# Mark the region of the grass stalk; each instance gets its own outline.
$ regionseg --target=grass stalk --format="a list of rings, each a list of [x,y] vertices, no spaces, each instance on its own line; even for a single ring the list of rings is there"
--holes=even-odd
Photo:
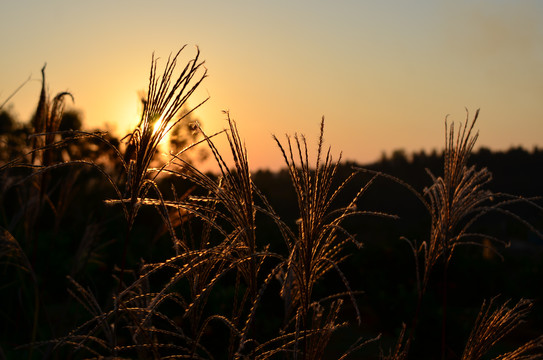
[[[11,160],[0,167],[0,172],[22,167],[25,177],[15,185],[21,187],[31,179],[22,232],[26,233],[31,255],[38,256],[37,224],[48,205],[54,217],[55,235],[63,230],[60,217],[68,212],[68,192],[76,186],[75,172],[69,173],[63,192],[55,193],[56,180],[51,173],[66,166],[94,166],[116,193],[116,198],[105,202],[110,205],[121,204],[124,228],[114,230],[122,242],[119,256],[114,259],[115,284],[107,287],[109,305],[103,311],[97,296],[70,277],[71,288],[67,291],[90,315],[68,331],[65,336],[48,341],[36,342],[40,328],[39,321],[47,309],[43,304],[34,264],[9,231],[0,229],[0,257],[18,269],[31,275],[34,287],[34,304],[22,304],[25,309],[32,306],[29,359],[35,355],[37,346],[51,346],[53,356],[106,358],[201,359],[271,359],[280,357],[304,360],[323,360],[337,330],[348,326],[345,315],[362,323],[362,315],[348,276],[340,266],[350,255],[349,245],[360,250],[362,243],[344,227],[347,219],[362,215],[397,217],[384,213],[359,209],[359,200],[379,177],[390,179],[410,190],[424,206],[430,218],[428,233],[423,243],[407,240],[414,255],[417,299],[410,327],[403,325],[396,342],[382,360],[408,360],[424,312],[423,301],[433,282],[437,265],[443,265],[441,293],[441,348],[437,343],[436,352],[444,360],[449,356],[448,342],[451,338],[449,267],[457,246],[475,244],[483,238],[499,240],[471,230],[480,218],[492,211],[513,217],[537,230],[505,207],[523,202],[535,205],[532,200],[492,192],[487,187],[493,176],[488,170],[467,165],[478,136],[474,129],[478,111],[455,131],[455,125],[445,122],[445,148],[443,154],[443,173],[438,177],[428,171],[432,184],[420,192],[400,179],[379,172],[355,168],[340,182],[341,155],[334,161],[330,147],[324,145],[324,117],[321,122],[315,158],[310,157],[310,150],[304,135],[287,136],[285,141],[274,138],[285,164],[297,206],[297,221],[291,226],[277,214],[264,194],[257,188],[250,169],[247,150],[234,121],[226,111],[227,129],[209,136],[195,123],[203,139],[174,154],[160,166],[152,167],[161,140],[183,119],[207,100],[188,111],[185,106],[207,74],[199,52],[177,73],[177,63],[183,48],[168,58],[162,72],[158,72],[158,60],[152,56],[148,88],[139,125],[127,137],[126,151],[122,152],[100,134],[71,131],[69,139],[59,128],[66,93],[60,93],[50,102],[45,89],[45,70],[30,149],[24,159]],[[484,359],[496,345],[524,322],[534,302],[523,299],[510,308],[507,302],[495,308],[496,298],[483,303],[464,349],[462,360]],[[130,263],[134,241],[146,239],[136,232],[139,210],[144,206],[152,206],[158,211],[160,228],[153,238],[153,246],[167,238],[175,254],[163,253],[138,267]],[[73,143],[91,138],[110,146],[120,172],[112,175],[90,159],[63,161],[58,151]],[[206,144],[218,168],[218,176],[206,174],[184,158],[184,152],[199,144]],[[543,358],[543,335],[499,356],[494,360],[530,360]],[[189,182],[189,190],[182,191],[172,184],[172,197],[162,194],[161,175],[168,175],[173,184]],[[372,174],[346,200],[340,197],[361,171]],[[343,360],[377,338],[360,338],[337,359]],[[226,136],[233,165],[226,162],[224,152],[214,143],[214,136]],[[259,228],[261,214],[278,229]],[[323,285],[328,276],[340,281],[331,291]],[[268,244],[262,241],[261,234],[276,237]],[[283,315],[283,323],[270,321],[271,317]],[[214,349],[212,342],[218,340],[224,348]]]

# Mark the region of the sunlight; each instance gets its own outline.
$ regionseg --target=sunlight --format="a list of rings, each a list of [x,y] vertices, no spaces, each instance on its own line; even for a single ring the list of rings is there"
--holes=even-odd
[[[158,146],[159,151],[163,152],[167,152],[169,150],[169,146],[168,146],[170,138],[170,132],[165,132],[167,133],[163,134]],[[153,129],[153,135],[156,135],[160,130],[161,124],[163,123],[164,119],[164,115],[163,113],[155,123],[154,122]]]
[[[163,115],[161,115],[159,119],[154,123],[153,128],[153,135],[154,135],[158,132],[163,121]]]
[[[113,114],[110,118],[111,124],[116,127],[115,133],[121,137],[132,132],[137,127],[141,117],[141,113],[138,107],[138,100],[131,96],[127,96],[115,105],[104,105],[100,110],[104,112],[109,112]]]

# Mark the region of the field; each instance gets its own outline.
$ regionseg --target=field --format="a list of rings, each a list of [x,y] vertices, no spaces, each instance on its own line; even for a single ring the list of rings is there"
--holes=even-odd
[[[538,149],[531,154],[519,149],[502,155],[483,150],[476,152],[478,110],[461,124],[445,123],[444,152],[410,156],[398,152],[376,164],[363,166],[332,158],[330,148],[324,142],[325,122],[322,118],[316,149],[301,134],[275,138],[278,156],[284,157],[285,169],[279,172],[251,171],[247,152],[235,121],[225,112],[228,128],[216,134],[206,134],[191,112],[186,103],[207,75],[198,54],[184,66],[177,65],[177,55],[171,56],[162,69],[153,58],[140,124],[121,141],[106,133],[85,131],[63,106],[72,94],[62,93],[50,98],[44,81],[35,116],[29,124],[17,124],[2,112],[0,262],[2,271],[0,321],[0,359],[219,359],[543,359],[542,260],[541,174],[543,155]],[[216,163],[217,173],[201,173],[195,153],[203,147]],[[170,159],[158,157],[160,143],[172,133]],[[217,148],[217,138],[226,137],[229,147]],[[484,160],[497,162],[495,176]]]

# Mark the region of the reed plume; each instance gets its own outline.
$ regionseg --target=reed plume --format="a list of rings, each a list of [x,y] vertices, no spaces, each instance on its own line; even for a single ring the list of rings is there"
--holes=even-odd
[[[509,301],[507,301],[500,306],[495,306],[496,298],[492,298],[489,302],[484,301],[475,323],[465,347],[461,360],[478,360],[483,358],[496,344],[524,322],[527,315],[533,307],[532,301],[525,299],[521,299],[512,307],[508,306]],[[526,343],[515,350],[499,356],[494,360],[528,360],[543,359],[543,335]]]
[[[48,101],[43,79],[32,144],[24,166],[31,169],[35,197],[49,204],[45,174],[49,171],[65,165],[84,164],[96,167],[113,187],[117,197],[106,202],[121,205],[127,225],[121,267],[112,264],[116,289],[106,295],[108,306],[101,305],[99,296],[70,276],[68,292],[90,315],[55,340],[36,342],[38,315],[38,273],[22,246],[9,231],[0,226],[0,260],[30,275],[35,286],[35,319],[29,347],[43,346],[62,356],[61,348],[68,347],[70,356],[77,358],[202,359],[324,359],[337,330],[351,325],[345,315],[362,322],[357,296],[341,266],[351,254],[349,247],[361,249],[363,244],[346,229],[345,221],[353,216],[368,215],[396,218],[388,214],[360,209],[358,202],[379,176],[389,178],[408,188],[426,208],[431,224],[423,242],[408,241],[415,256],[418,301],[411,329],[404,325],[387,355],[381,353],[381,360],[404,360],[408,358],[422,306],[422,299],[438,264],[444,265],[443,281],[442,358],[446,353],[447,268],[458,245],[480,244],[479,239],[500,240],[471,230],[481,217],[494,210],[515,217],[505,206],[531,200],[492,192],[487,188],[493,176],[486,168],[479,169],[467,163],[478,136],[474,129],[479,112],[457,129],[446,122],[443,174],[436,176],[428,171],[432,184],[421,192],[391,175],[355,168],[340,182],[341,153],[336,161],[324,144],[324,117],[321,121],[315,160],[309,156],[310,150],[304,135],[287,136],[283,142],[274,136],[296,197],[298,220],[290,226],[275,211],[253,180],[247,150],[234,120],[226,113],[227,129],[211,135],[206,134],[198,123],[194,125],[203,138],[173,154],[162,166],[152,167],[160,143],[171,130],[207,100],[188,111],[187,102],[207,75],[199,51],[176,76],[175,68],[183,48],[167,59],[163,73],[158,72],[158,59],[152,56],[148,90],[139,124],[128,137],[124,154],[110,143],[121,174],[116,180],[93,161],[61,161],[57,151],[71,141],[91,137],[108,144],[103,134],[72,131],[69,140],[59,128],[65,92]],[[508,302],[496,307],[494,299],[483,304],[465,347],[461,360],[477,360],[489,355],[495,346],[523,322],[534,303],[523,299],[510,308]],[[138,213],[143,206],[155,206],[162,220],[153,239],[163,238],[166,227],[174,251],[149,262],[142,259],[137,267],[124,266],[128,246]],[[77,276],[101,231],[101,226],[88,225],[78,248],[74,247],[72,275]],[[217,176],[204,173],[182,155],[196,145],[207,145],[218,168]],[[499,356],[494,360],[525,360],[542,359],[543,336],[541,336]],[[362,170],[372,174],[343,205],[340,198]],[[162,194],[158,180],[159,175],[168,175],[174,184],[189,182],[189,191],[172,185],[172,198]],[[361,338],[337,358],[344,360],[378,338]],[[261,215],[278,227],[264,237],[279,241],[269,244],[262,241]],[[226,161],[226,153],[215,144],[214,137],[226,135],[233,165]],[[334,277],[344,290],[329,289],[322,285],[327,277]],[[22,158],[1,166],[0,171],[24,164]],[[65,184],[67,193],[76,181],[74,172]],[[65,203],[55,207],[59,216],[68,211]]]
[[[309,158],[306,137],[295,135],[293,140],[288,135],[286,148],[274,135],[275,141],[280,149],[287,167],[297,198],[298,208],[300,217],[297,222],[298,231],[294,238],[285,238],[289,251],[289,256],[286,271],[283,276],[281,292],[282,296],[289,299],[285,314],[295,313],[297,334],[301,335],[302,347],[301,351],[304,359],[318,359],[322,357],[322,350],[329,340],[330,334],[342,325],[335,323],[337,313],[342,302],[333,303],[327,320],[322,323],[323,309],[313,298],[313,288],[326,273],[335,270],[346,287],[346,293],[350,298],[359,323],[360,315],[353,291],[338,265],[348,256],[342,252],[349,241],[353,243],[359,248],[363,245],[342,227],[342,222],[349,217],[356,215],[369,215],[388,216],[381,213],[359,210],[356,205],[359,198],[373,182],[375,176],[360,189],[347,206],[332,211],[332,205],[337,196],[353,178],[356,172],[352,172],[350,176],[335,189],[333,185],[341,159],[341,154],[337,161],[333,161],[330,148],[323,154],[324,136],[324,117],[321,124],[315,163],[312,170]]]
[[[188,62],[177,78],[173,78],[178,58],[184,48],[183,46],[174,56],[169,56],[161,76],[157,75],[157,68],[158,58],[152,57],[147,96],[139,124],[128,137],[128,143],[123,160],[127,165],[125,200],[130,205],[128,221],[129,227],[131,227],[143,199],[151,188],[158,190],[154,181],[160,173],[154,170],[150,170],[150,166],[161,141],[172,128],[208,99],[201,102],[190,110],[180,115],[179,112],[207,75],[207,69],[203,68],[204,63],[199,60],[200,52],[198,48],[195,57]]]
[[[445,263],[449,262],[456,246],[463,244],[473,244],[473,238],[481,235],[468,232],[469,226],[482,214],[489,210],[488,206],[494,199],[495,195],[486,187],[493,177],[486,167],[478,170],[473,166],[468,166],[468,160],[478,137],[477,133],[473,134],[473,128],[477,120],[479,112],[478,110],[470,124],[469,118],[455,135],[454,124],[448,128],[446,122],[445,127],[446,137],[444,155],[443,176],[436,177],[428,170],[434,184],[424,190],[423,194],[428,199],[426,205],[431,217],[431,227],[429,240],[421,244],[419,251],[423,253],[424,261],[422,288],[426,287],[432,269],[442,256]]]

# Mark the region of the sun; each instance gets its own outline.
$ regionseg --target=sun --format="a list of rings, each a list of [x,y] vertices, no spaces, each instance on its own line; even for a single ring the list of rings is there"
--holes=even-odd
[[[164,115],[162,114],[159,118],[154,124],[153,127],[153,135],[154,135],[159,131],[160,127],[164,120]]]
[[[159,143],[158,142],[158,146],[160,151],[167,151],[170,138],[170,133],[169,131],[164,134],[163,133]],[[153,129],[153,135],[155,135],[160,131],[160,127],[161,127],[164,121],[164,115],[163,113],[155,123],[154,122]]]

